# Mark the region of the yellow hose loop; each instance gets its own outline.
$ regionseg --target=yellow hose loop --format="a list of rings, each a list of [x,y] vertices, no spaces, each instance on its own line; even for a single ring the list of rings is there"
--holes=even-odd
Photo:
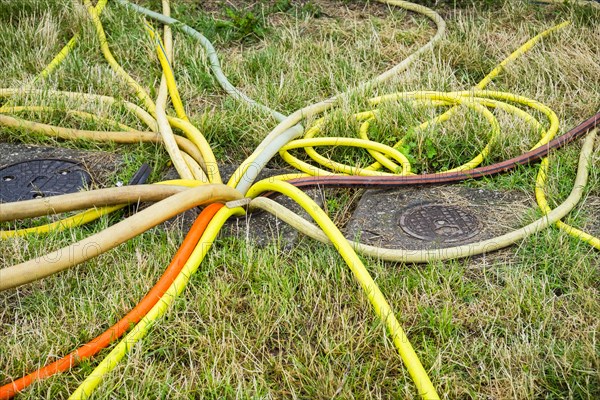
[[[417,388],[419,395],[425,399],[439,399],[437,393],[427,374],[388,302],[367,270],[348,242],[336,226],[313,200],[299,189],[288,183],[280,181],[263,180],[255,184],[248,192],[248,197],[255,197],[265,191],[276,191],[289,197],[299,204],[317,223],[334,245],[349,267],[372,305],[376,314],[385,324],[400,355],[411,377]]]
[[[92,21],[96,31],[97,36],[99,40],[102,53],[109,64],[113,69],[134,91],[136,96],[144,105],[147,111],[154,115],[155,111],[155,104],[145,90],[121,67],[112,54],[110,50],[105,32],[97,10],[91,4],[90,0],[83,0],[85,6]]]
[[[387,99],[398,99],[421,102],[434,106],[441,101],[457,105],[464,105],[474,110],[484,116],[491,126],[490,138],[487,144],[478,155],[468,162],[456,168],[449,170],[448,172],[460,171],[474,168],[483,162],[491,150],[500,133],[500,127],[494,115],[485,107],[477,102],[474,98],[453,93],[429,92],[414,92],[400,93],[384,98]],[[322,156],[316,152],[312,146],[319,145],[314,142],[302,142],[307,144],[306,152],[319,164],[337,172],[367,176],[377,176],[388,173],[377,172],[372,165],[367,169],[348,166],[334,161]],[[306,173],[316,172],[322,174],[324,170],[310,166],[288,153],[290,146],[283,146],[279,154],[289,163]],[[402,167],[401,174],[406,175],[410,173],[410,164],[407,158],[397,150],[391,153],[388,149],[384,154],[391,158],[393,154],[399,155],[400,159],[394,157]],[[361,141],[365,139],[334,138],[329,138],[336,142],[330,145],[340,145],[349,144],[353,141]],[[311,136],[315,135],[322,125],[322,120],[318,120],[316,124],[309,130]],[[360,114],[359,118],[366,118],[369,112]],[[374,144],[365,148],[376,150]],[[430,122],[419,125],[420,128],[427,126]],[[442,115],[435,119],[448,118]],[[392,172],[397,172],[392,163]],[[315,139],[302,139],[306,140],[317,140]],[[382,151],[378,151],[383,157]],[[398,143],[393,147],[398,147]]]
[[[390,171],[396,171],[400,166],[395,163],[387,157],[382,153],[375,151],[369,148],[368,151],[375,160],[384,167]],[[359,137],[364,140],[371,140],[368,136],[368,131],[372,122],[377,118],[374,117],[364,120],[359,129]],[[397,148],[401,144],[403,140],[401,138],[392,148]],[[365,169],[369,170],[373,170],[370,166]]]
[[[87,399],[101,382],[104,376],[113,370],[134,345],[146,335],[154,322],[163,316],[175,299],[183,292],[191,277],[195,273],[214,241],[226,220],[233,215],[244,215],[244,210],[240,207],[230,209],[224,206],[213,218],[195,249],[174,281],[162,297],[148,313],[111,351],[80,385],[68,399],[72,400]]]
[[[175,127],[183,131],[189,139],[193,141],[200,150],[205,162],[201,164],[205,173],[199,179],[203,180],[207,179],[211,183],[222,183],[220,176],[217,163],[211,148],[203,135],[189,120],[179,94],[171,65],[171,50],[170,27],[165,24],[165,41],[168,45],[162,43],[159,37],[152,26],[146,22],[145,26],[150,36],[156,43],[156,49],[163,73],[163,78],[166,82],[174,109],[175,109],[178,119],[168,117],[169,123]],[[163,8],[169,13],[168,8],[168,2],[163,2]],[[163,84],[161,81],[161,88]]]
[[[374,150],[385,154],[399,162],[402,167],[400,171],[393,171],[401,175],[406,175],[410,174],[410,164],[407,158],[399,151],[389,146],[377,142],[355,138],[348,138],[324,137],[320,138],[299,139],[290,142],[281,148],[280,153],[283,159],[301,171],[311,175],[320,174],[326,174],[329,172],[301,161],[289,154],[289,150],[300,148],[318,146],[345,146],[356,147]],[[393,175],[388,173],[376,171],[368,171],[357,167],[347,166],[324,159],[330,163],[325,166],[337,172],[354,175],[376,176]]]
[[[480,97],[473,97],[473,100],[482,105],[489,108],[499,108],[509,113],[511,113],[521,118],[526,122],[533,124],[534,130],[541,131],[542,127],[540,123],[528,113],[510,104]],[[393,170],[399,167],[399,166],[382,154],[372,150],[368,150],[377,161],[377,162],[385,167],[389,170]],[[371,121],[376,119],[372,117],[368,119],[365,119],[359,130],[359,136],[361,139],[370,140],[368,136],[368,131]],[[431,100],[430,104],[437,107],[440,106],[452,106],[454,103],[446,101]],[[396,148],[402,144],[404,140],[402,137],[393,147]],[[364,112],[365,115],[376,115],[375,111]],[[376,165],[375,163],[365,169],[373,170]],[[358,120],[359,114],[356,115]],[[418,126],[415,130],[419,130]]]
[[[528,51],[538,42],[548,35],[569,25],[571,21],[565,21],[546,30],[530,39],[507,57],[477,84],[474,88],[475,92],[482,90],[511,63]],[[457,108],[453,107],[431,121],[429,123],[436,123],[443,122],[451,118],[457,112]],[[378,170],[382,165],[378,162],[371,165],[369,169]],[[416,129],[423,129],[428,125],[427,121]],[[371,104],[377,104],[376,101]]]
[[[304,147],[306,154],[320,165],[325,166],[337,172],[353,174],[348,171],[352,168],[322,156],[311,146]],[[381,162],[387,169],[393,173],[401,172],[404,166],[410,169],[410,161],[402,154],[403,160],[402,164],[398,165],[381,153],[370,148],[365,148],[376,160]],[[357,121],[364,121],[360,129],[359,135],[360,139],[370,141],[370,140],[362,130],[368,129],[368,125],[378,114],[378,110],[372,110],[355,114],[354,117]],[[315,137],[321,130],[324,123],[324,118],[320,118],[308,129],[304,137],[306,139]],[[292,165],[301,164],[308,166],[309,164],[300,162],[297,158],[293,157],[286,152],[282,157],[288,162],[292,161]],[[370,172],[370,168],[363,169],[361,168],[356,168],[353,173],[359,175],[377,175]],[[315,172],[323,173],[323,170],[315,170]],[[314,171],[314,166],[309,168]]]

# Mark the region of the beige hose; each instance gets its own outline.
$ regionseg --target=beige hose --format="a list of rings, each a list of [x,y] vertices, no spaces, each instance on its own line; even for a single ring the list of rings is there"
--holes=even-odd
[[[230,187],[223,185],[209,184],[193,188],[169,197],[98,233],[71,245],[32,260],[6,268],[0,269],[0,291],[22,285],[48,276],[76,265],[99,255],[140,234],[166,220],[184,211],[196,206],[210,203],[236,200],[242,197],[238,191]]]
[[[208,179],[204,173],[202,176],[195,177],[178,148],[172,129],[167,118],[166,109],[168,95],[167,80],[163,71],[156,101],[156,119],[159,127],[159,131],[163,139],[165,147],[180,177],[184,179],[197,179],[208,183]],[[171,30],[169,26],[165,24],[164,31],[164,50],[168,61],[172,63],[173,59],[172,44],[173,44]],[[168,2],[162,1],[163,15],[170,16],[170,8]],[[152,39],[157,40],[152,32],[151,33]]]

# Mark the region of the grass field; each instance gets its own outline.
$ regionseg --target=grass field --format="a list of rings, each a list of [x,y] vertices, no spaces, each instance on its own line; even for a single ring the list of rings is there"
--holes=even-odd
[[[355,279],[335,249],[303,237],[292,250],[272,245],[263,248],[242,239],[221,235],[177,303],[102,384],[92,398],[413,398],[417,394],[402,361]],[[387,297],[441,396],[451,399],[600,399],[600,252],[552,227],[490,257],[415,265],[364,259],[367,267]],[[312,0],[210,1],[172,0],[172,15],[199,30],[215,43],[227,77],[249,96],[285,114],[345,90],[393,66],[428,41],[435,28],[423,17],[375,3],[350,0]],[[426,1],[448,22],[448,36],[402,75],[367,95],[416,90],[465,90],[474,86],[500,61],[528,39],[555,24],[570,19],[574,23],[549,37],[496,78],[489,87],[533,98],[551,107],[561,118],[561,134],[600,110],[600,11],[591,7],[546,5],[514,0]],[[175,225],[162,225],[91,261],[41,281],[0,293],[0,386],[55,360],[106,330],[138,302],[162,273],[184,235]],[[77,0],[0,0],[0,70],[3,87],[22,87],[40,72],[76,31],[81,33],[80,43],[63,65],[36,87],[104,94],[135,101],[134,95],[104,61],[92,26]],[[240,164],[276,124],[270,117],[228,98],[209,73],[204,52],[193,40],[175,31],[175,73],[190,120],[203,131],[222,164]],[[465,163],[481,146],[483,121],[467,112],[444,125],[424,132],[410,144],[417,172],[433,172]],[[102,16],[111,49],[123,67],[155,97],[160,80],[160,68],[139,16],[110,1]],[[156,144],[119,146],[81,141],[67,142],[31,134],[23,130],[0,128],[0,140],[112,152],[121,155],[126,163],[107,186],[135,171],[144,160],[153,164],[152,180],[158,180],[168,161],[168,154]],[[88,226],[56,234],[0,241],[0,266],[8,266],[36,257],[96,232],[122,218],[117,213]],[[69,371],[32,385],[19,398],[67,398],[109,350]],[[560,203],[571,190],[581,142],[551,154],[548,193],[551,207]],[[600,149],[597,145],[585,200],[564,222],[600,233]],[[506,114],[498,113],[503,133],[488,163],[519,155],[538,140],[535,134]],[[411,126],[433,112],[402,105],[385,113],[376,131],[379,140],[392,145],[396,128]],[[465,185],[533,194],[536,165]],[[353,125],[347,115],[366,108],[365,98],[354,96],[335,111],[325,133],[345,136]],[[68,127],[111,129],[61,112],[20,114],[25,118]],[[342,224],[357,195],[328,191],[331,215]],[[141,129],[141,124],[122,109],[97,108],[93,110]],[[69,108],[43,96],[16,98],[10,101]],[[330,155],[361,165],[370,162],[367,157],[337,150]],[[160,0],[137,1],[141,5],[160,11]],[[516,227],[542,215],[534,209]],[[270,166],[286,167],[278,157]]]

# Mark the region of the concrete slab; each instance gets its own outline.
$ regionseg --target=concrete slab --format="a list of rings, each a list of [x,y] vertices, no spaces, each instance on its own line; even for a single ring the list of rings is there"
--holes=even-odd
[[[297,231],[268,213],[264,212],[255,212],[245,216],[231,219],[226,223],[221,232],[221,236],[233,236],[245,239],[259,246],[263,247],[276,242],[284,249],[290,249],[297,242],[299,235]],[[188,231],[200,211],[198,207],[182,214],[168,222],[168,226]],[[279,196],[274,200],[310,220],[309,216],[303,211],[301,207],[285,196]],[[257,181],[273,176],[293,172],[292,170],[265,168],[259,175]],[[222,179],[225,183],[236,169],[236,165],[227,164],[219,167]],[[319,189],[312,189],[305,192],[322,207],[323,203],[323,195]],[[178,176],[174,168],[170,168],[163,177],[163,179],[173,179]]]
[[[586,218],[585,224],[581,227],[584,231],[597,237],[600,237],[600,196],[588,196],[584,201],[581,206],[581,208],[585,214]]]
[[[300,234],[296,230],[267,212],[260,211],[254,212],[245,216],[229,221],[222,233],[226,235],[233,235],[250,241],[262,247],[266,246],[272,243],[278,243],[279,247],[285,250],[289,250],[297,243]],[[304,218],[312,222],[312,219],[300,206],[290,199],[284,196],[279,196],[274,200],[283,205]],[[323,193],[318,189],[311,189],[304,192],[310,197],[321,207],[323,207]]]
[[[388,190],[367,190],[363,195],[345,229],[346,237],[372,245],[390,248],[413,249],[427,249],[449,247],[485,240],[507,232],[521,225],[521,219],[533,204],[533,198],[529,195],[518,192],[505,192],[454,186],[438,186],[434,187],[419,187]]]

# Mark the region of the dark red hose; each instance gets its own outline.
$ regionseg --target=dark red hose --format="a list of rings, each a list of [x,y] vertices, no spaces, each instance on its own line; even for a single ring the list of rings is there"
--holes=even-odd
[[[318,176],[292,179],[287,181],[297,187],[323,186],[328,187],[373,187],[382,188],[415,185],[438,184],[451,183],[493,175],[508,171],[520,165],[526,165],[547,156],[551,150],[557,149],[583,136],[600,123],[600,111],[565,134],[542,146],[511,159],[494,164],[465,171],[404,176]]]

